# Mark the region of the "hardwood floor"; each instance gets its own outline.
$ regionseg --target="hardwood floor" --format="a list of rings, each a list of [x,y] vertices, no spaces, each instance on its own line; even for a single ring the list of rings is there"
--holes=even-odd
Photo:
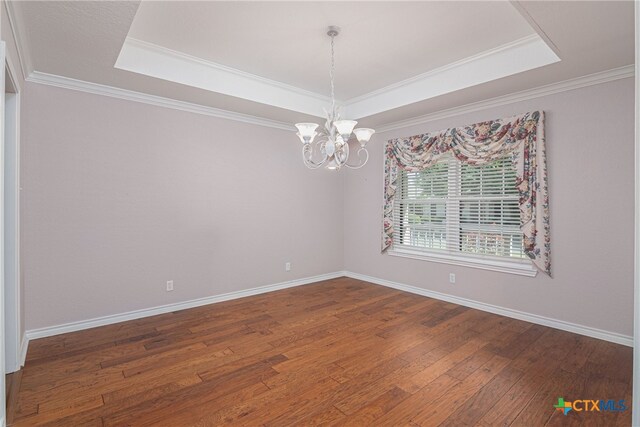
[[[558,399],[595,399],[631,400],[632,349],[626,347],[346,278],[339,279],[39,340],[31,341],[16,403],[9,409],[14,425],[107,426],[136,425],[186,426],[233,425],[369,425],[480,426],[631,425],[631,412],[570,412],[565,416],[553,408]]]

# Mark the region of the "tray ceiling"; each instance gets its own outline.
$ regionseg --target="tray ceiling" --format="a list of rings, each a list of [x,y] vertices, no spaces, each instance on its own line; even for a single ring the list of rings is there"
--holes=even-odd
[[[338,24],[343,30],[336,40],[336,94],[350,116],[374,126],[484,99],[633,64],[633,2],[236,2],[116,2],[31,1],[11,3],[12,19],[19,32],[25,75],[35,71],[40,77],[49,74],[290,123],[321,115],[329,94],[328,82],[329,52],[325,27]]]
[[[118,68],[211,91],[321,117],[328,101],[329,38],[325,35],[327,26],[337,23],[343,30],[336,40],[336,95],[348,116],[357,119],[559,61],[558,57],[511,4],[506,2],[409,2],[403,3],[315,2],[143,2],[139,8],[116,64]]]

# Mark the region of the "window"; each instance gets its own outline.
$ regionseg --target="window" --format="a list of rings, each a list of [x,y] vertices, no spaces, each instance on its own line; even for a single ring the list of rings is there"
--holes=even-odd
[[[423,257],[427,259],[529,275],[535,275],[535,270],[524,253],[522,233],[520,227],[519,195],[516,186],[516,173],[510,158],[504,158],[482,166],[463,164],[452,156],[448,156],[437,164],[420,172],[400,171],[394,209],[394,230],[393,253]]]

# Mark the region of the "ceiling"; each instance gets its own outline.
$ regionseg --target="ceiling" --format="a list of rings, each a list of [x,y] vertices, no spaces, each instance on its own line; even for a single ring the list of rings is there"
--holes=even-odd
[[[290,123],[321,115],[322,108],[327,106],[329,91],[329,40],[325,33],[327,25],[338,25],[343,29],[336,39],[336,96],[349,116],[371,127],[623,66],[634,63],[633,2],[247,2],[86,2],[12,2],[13,19],[21,32],[21,52],[30,66],[26,73],[36,71]]]
[[[522,16],[508,2],[469,2],[462,5],[440,2],[410,2],[406,3],[374,2],[364,6],[358,2],[333,3],[327,2],[142,2],[127,36],[229,67],[314,92],[327,94],[329,89],[329,37],[325,35],[327,25],[339,25],[343,32],[336,38],[337,98],[343,100],[361,95],[535,33]],[[501,22],[500,27],[487,27],[487,22]],[[451,23],[465,23],[463,28]]]

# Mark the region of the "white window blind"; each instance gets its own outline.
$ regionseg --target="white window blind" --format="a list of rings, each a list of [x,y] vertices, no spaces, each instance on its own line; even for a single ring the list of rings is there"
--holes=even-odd
[[[451,155],[432,167],[419,172],[400,172],[394,208],[394,249],[402,248],[442,254],[468,254],[480,257],[516,260],[524,258],[522,234],[519,228],[520,219],[518,192],[516,188],[516,174],[510,159],[506,158],[481,166],[463,164]]]

